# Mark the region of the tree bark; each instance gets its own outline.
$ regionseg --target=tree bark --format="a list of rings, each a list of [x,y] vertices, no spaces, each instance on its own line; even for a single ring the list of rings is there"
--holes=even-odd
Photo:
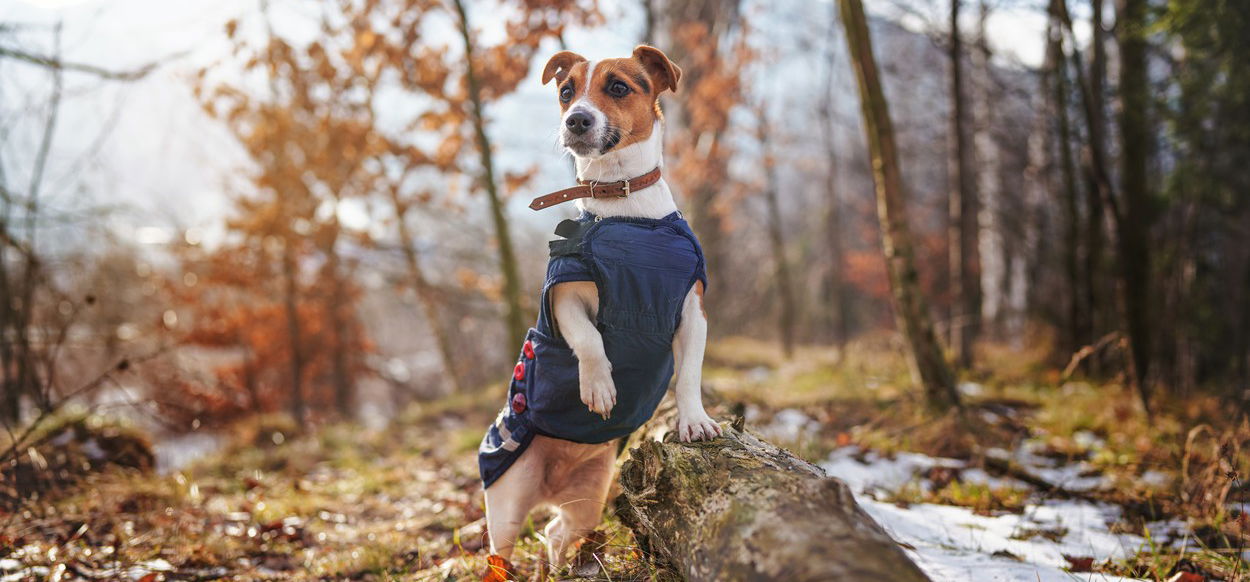
[[[1111,215],[1116,232],[1120,283],[1129,348],[1130,365],[1128,370],[1146,413],[1150,414],[1150,397],[1146,375],[1149,369],[1150,343],[1149,305],[1150,271],[1151,262],[1148,243],[1151,216],[1149,211],[1150,197],[1146,180],[1150,133],[1148,116],[1149,82],[1146,67],[1146,33],[1148,6],[1143,0],[1122,0],[1116,29],[1120,46],[1121,82],[1120,90],[1122,101],[1120,120],[1123,198],[1118,198],[1111,183],[1109,165],[1104,151],[1095,147],[1088,147],[1087,168],[1102,204]],[[1072,50],[1087,123],[1092,131],[1096,126],[1098,102],[1081,65],[1080,52],[1073,43]],[[1072,21],[1064,0],[1051,0],[1051,9],[1062,19],[1069,38],[1074,38]]]
[[[1123,192],[1123,220],[1119,222],[1120,259],[1126,324],[1130,346],[1132,371],[1144,407],[1149,412],[1149,391],[1147,383],[1151,357],[1151,329],[1149,307],[1151,292],[1151,257],[1148,237],[1152,218],[1149,209],[1151,201],[1147,174],[1151,134],[1149,116],[1150,92],[1147,65],[1147,32],[1149,3],[1145,0],[1120,0],[1116,29],[1120,58],[1120,83],[1121,105],[1120,114],[1121,176]]]
[[[462,0],[453,0],[465,52],[466,82],[468,95],[471,107],[471,119],[475,135],[482,171],[479,182],[487,194],[498,246],[500,268],[504,279],[503,293],[506,309],[505,319],[508,336],[505,341],[505,353],[510,353],[525,335],[527,327],[520,295],[520,277],[504,205],[495,179],[491,141],[486,132],[484,106],[481,96],[481,88],[474,66],[474,44],[466,10]]]
[[[837,28],[837,6],[831,3],[831,13],[829,49],[826,65],[825,89],[820,101],[819,111],[823,130],[822,134],[826,160],[825,187],[828,208],[826,216],[826,237],[831,257],[829,276],[826,283],[829,293],[832,332],[835,345],[841,349],[849,337],[849,309],[844,281],[844,248],[842,234],[841,202],[837,188],[837,157],[834,72],[837,66],[834,36]]]
[[[1065,360],[1089,342],[1088,312],[1084,310],[1089,304],[1087,296],[1082,296],[1082,277],[1079,258],[1081,231],[1079,201],[1074,160],[1071,147],[1072,133],[1069,115],[1067,64],[1062,45],[1062,26],[1053,16],[1048,29],[1048,49],[1049,80],[1053,112],[1057,125],[1059,154],[1065,229],[1064,262],[1069,291],[1062,354]]]
[[[1086,190],[1085,253],[1083,262],[1085,314],[1078,329],[1078,350],[1083,346],[1095,344],[1106,326],[1101,324],[1099,316],[1105,309],[1107,301],[1103,292],[1104,232],[1105,212],[1109,210],[1118,227],[1119,220],[1105,148],[1105,123],[1102,116],[1102,100],[1094,94],[1093,85],[1102,85],[1105,77],[1105,67],[1100,68],[1101,61],[1095,61],[1087,75],[1075,38],[1066,0],[1051,0],[1048,10],[1055,21],[1061,25],[1061,34],[1058,43],[1058,55],[1066,61],[1063,65],[1065,73],[1067,68],[1064,46],[1065,38],[1071,38],[1072,63],[1089,139],[1081,145],[1082,156],[1081,165],[1087,186]],[[1096,376],[1100,373],[1099,356],[1095,356],[1083,360],[1089,371]],[[1095,35],[1095,45],[1103,42],[1101,33]],[[1088,80],[1092,76],[1102,77],[1096,82]]]
[[[929,580],[874,520],[857,505],[848,487],[837,479],[826,477],[822,470],[738,428],[726,427],[723,438],[695,443],[661,442],[645,438],[630,453],[621,470],[622,493],[616,500],[617,513],[647,551],[666,560],[691,582],[759,580],[888,580],[892,582],[921,582]]]
[[[1106,322],[1100,325],[1097,316],[1106,305],[1104,267],[1105,215],[1103,202],[1099,192],[1100,186],[1095,179],[1096,172],[1086,171],[1088,186],[1086,200],[1086,253],[1084,258],[1086,318],[1081,327],[1080,346],[1093,344],[1106,330]],[[1089,91],[1092,101],[1089,110],[1089,147],[1095,154],[1090,156],[1086,163],[1090,163],[1094,159],[1106,159],[1106,136],[1105,91],[1107,73],[1105,31],[1103,25],[1103,0],[1091,0],[1092,18],[1091,57],[1089,79]],[[1096,373],[1101,368],[1098,364],[1100,358],[1096,356],[1088,361]]]
[[[327,263],[326,270],[333,291],[326,300],[326,306],[328,323],[332,326],[331,335],[335,348],[332,357],[332,377],[337,415],[345,419],[350,419],[354,408],[355,398],[355,385],[351,374],[349,356],[355,352],[356,346],[348,345],[348,339],[351,335],[348,329],[350,323],[343,313],[344,304],[347,300],[347,292],[341,269],[341,261],[336,248],[338,224],[336,219],[332,227],[336,232],[326,250]]]
[[[1013,266],[1012,240],[1003,223],[1009,201],[1004,199],[1002,192],[1003,155],[997,134],[998,113],[997,104],[999,97],[987,35],[987,24],[991,9],[985,0],[978,1],[978,19],[976,41],[971,54],[974,94],[972,115],[973,149],[975,154],[977,214],[974,218],[977,248],[979,297],[976,324],[977,336],[1012,337],[1007,330],[1014,317],[1014,307],[1011,303]]]
[[[954,158],[951,164],[954,186],[950,191],[949,214],[949,244],[951,280],[953,303],[950,325],[951,343],[958,367],[965,369],[971,367],[973,344],[979,330],[980,292],[978,269],[978,250],[977,195],[971,138],[963,76],[963,45],[958,22],[962,0],[952,0],[950,12],[950,32],[949,57],[951,69],[951,131],[954,143]]]
[[[758,136],[763,153],[766,182],[765,195],[768,211],[768,229],[774,263],[777,290],[780,303],[780,312],[778,320],[779,331],[781,336],[784,356],[788,358],[792,356],[795,342],[794,333],[796,311],[793,289],[788,261],[786,257],[784,236],[781,221],[779,182],[775,166],[776,160],[772,153],[771,134],[766,110],[761,105],[758,112]]]
[[[304,358],[301,339],[301,327],[298,312],[298,293],[297,268],[294,247],[294,235],[288,232],[284,238],[282,253],[282,269],[284,284],[284,305],[290,353],[291,397],[291,413],[297,423],[302,429],[307,427],[307,413],[303,387]]]
[[[883,247],[892,291],[896,323],[908,346],[907,353],[913,379],[923,387],[926,403],[934,412],[960,406],[960,400],[955,384],[955,378],[938,342],[922,295],[915,265],[914,248],[906,208],[905,197],[893,127],[874,55],[861,0],[839,0],[843,23],[860,91],[864,127],[870,151]]]

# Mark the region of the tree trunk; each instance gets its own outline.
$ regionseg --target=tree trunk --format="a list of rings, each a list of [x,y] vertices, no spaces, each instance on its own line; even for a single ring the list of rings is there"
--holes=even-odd
[[[656,44],[655,35],[656,35],[657,13],[656,0],[643,0],[642,4],[644,11],[644,27],[642,37],[642,43],[653,46]],[[562,50],[567,50],[563,45],[563,37],[561,37],[562,46]]]
[[[1107,303],[1103,290],[1104,213],[1109,211],[1118,230],[1120,219],[1112,184],[1105,146],[1105,124],[1102,120],[1102,100],[1094,92],[1093,85],[1103,83],[1106,69],[1093,66],[1090,74],[1086,73],[1080,51],[1076,43],[1072,23],[1065,0],[1051,0],[1049,10],[1066,32],[1059,42],[1060,55],[1066,59],[1063,49],[1063,38],[1071,39],[1072,69],[1075,73],[1089,139],[1082,146],[1082,167],[1086,180],[1086,253],[1084,258],[1085,296],[1085,319],[1080,344],[1093,345],[1106,326],[1101,323],[1099,314],[1106,311]],[[1087,366],[1094,375],[1099,374],[1099,357],[1096,355],[1085,360]],[[1089,76],[1100,76],[1097,82],[1090,81]],[[1101,42],[1102,34],[1095,34],[1095,41]]]
[[[1143,0],[1122,0],[1116,29],[1120,39],[1121,93],[1122,101],[1120,126],[1123,199],[1116,198],[1105,153],[1098,147],[1088,147],[1088,171],[1103,205],[1111,214],[1117,235],[1120,283],[1129,348],[1129,375],[1138,392],[1144,411],[1150,415],[1149,392],[1146,375],[1149,370],[1150,342],[1149,312],[1150,260],[1148,241],[1151,217],[1149,211],[1150,197],[1146,180],[1150,136],[1148,116],[1149,85],[1146,67],[1146,33],[1148,6]],[[1094,94],[1081,66],[1080,52],[1073,43],[1072,48],[1087,122],[1093,133],[1097,125],[1099,101]],[[1062,19],[1069,37],[1074,37],[1072,21],[1064,0],[1052,0],[1051,7]]]
[[[1007,337],[1007,322],[1012,319],[1013,309],[1011,302],[1013,265],[1010,240],[1003,223],[1006,203],[1002,196],[1002,177],[1003,165],[1000,145],[996,133],[998,93],[993,70],[992,55],[986,32],[990,9],[985,0],[978,2],[978,21],[976,43],[972,53],[974,98],[972,116],[973,143],[976,162],[975,186],[977,202],[976,229],[977,236],[978,278],[980,297],[977,313],[977,335]]]
[[[1107,306],[1104,270],[1105,212],[1095,171],[1086,171],[1088,186],[1086,200],[1086,253],[1084,262],[1085,284],[1086,319],[1081,328],[1080,345],[1091,345],[1101,336],[1108,326],[1107,322],[1099,323],[1098,316]],[[1103,25],[1103,0],[1091,0],[1092,28],[1089,91],[1092,101],[1089,110],[1089,148],[1095,153],[1086,160],[1087,165],[1094,159],[1106,159],[1106,119],[1104,103],[1107,70],[1106,61],[1105,31]],[[1095,355],[1089,360],[1093,371],[1099,373],[1099,356]]]
[[[460,394],[465,388],[455,354],[451,333],[442,322],[433,290],[425,277],[415,245],[414,236],[407,223],[407,209],[399,196],[398,187],[392,187],[389,192],[395,216],[406,266],[411,283],[427,323],[434,337],[443,365],[445,374],[452,386],[453,390]]]
[[[844,283],[844,249],[842,233],[841,204],[837,187],[837,157],[834,72],[837,66],[834,36],[837,23],[837,6],[831,4],[830,40],[824,92],[821,97],[819,111],[821,121],[826,164],[825,173],[825,190],[828,207],[826,218],[826,233],[830,254],[830,271],[826,284],[830,295],[829,300],[835,346],[842,348],[849,337],[849,310],[846,287]]]
[[[7,255],[11,239],[8,227],[12,203],[6,196],[0,199],[0,338],[17,337],[19,316],[16,307],[16,303],[13,299],[8,269],[9,262],[2,257]],[[17,356],[13,343],[7,340],[0,340],[0,390],[3,394],[4,405],[0,412],[0,422],[6,428],[14,429],[20,417],[22,385],[14,373],[16,366],[15,360]],[[7,188],[3,168],[0,164],[0,188]]]
[[[616,500],[617,514],[633,530],[643,549],[666,560],[691,582],[757,580],[876,580],[896,582],[921,582],[929,580],[874,520],[857,505],[848,487],[837,479],[826,477],[822,470],[742,430],[726,426],[723,438],[697,443],[661,442],[645,438],[631,451],[621,470],[622,493]]]
[[[307,414],[303,388],[303,376],[304,366],[301,336],[301,329],[298,312],[298,283],[296,279],[296,262],[294,254],[292,235],[287,233],[282,252],[282,270],[284,282],[284,304],[290,353],[291,395],[291,413],[296,423],[302,428],[307,428]]]
[[[973,344],[979,330],[980,296],[977,253],[978,249],[977,198],[972,146],[970,135],[963,75],[963,46],[958,22],[962,0],[951,0],[949,57],[951,69],[951,132],[954,142],[954,158],[951,164],[954,186],[950,191],[949,218],[949,249],[953,306],[950,324],[951,344],[958,367],[971,368]]]
[[[508,335],[505,342],[505,353],[510,353],[525,335],[527,327],[520,295],[520,278],[503,201],[500,196],[494,175],[492,148],[486,129],[485,117],[480,84],[476,76],[474,61],[474,49],[468,17],[462,0],[453,0],[465,51],[466,83],[471,109],[471,118],[482,168],[481,185],[487,193],[498,246],[500,266],[504,281],[503,293],[506,309],[506,327]]]
[[[861,0],[839,0],[848,43],[859,86],[865,131],[870,150],[883,247],[892,291],[896,322],[908,346],[907,353],[913,377],[923,388],[927,405],[934,411],[942,411],[961,405],[954,377],[935,335],[921,291],[914,256],[914,248],[906,208],[893,127],[874,55]]]
[[[735,70],[727,75],[727,61],[733,61],[733,66],[741,65],[733,46],[725,46],[733,40],[731,32],[738,29],[742,0],[671,0],[655,3],[657,9],[653,36],[673,61],[682,67],[680,95],[690,95],[710,91],[722,97],[691,107],[689,97],[674,99],[665,111],[665,125],[669,143],[679,155],[671,156],[665,170],[688,201],[687,218],[700,241],[712,286],[717,286],[716,274],[730,262],[727,203],[732,201],[725,191],[730,180],[728,162],[733,140],[728,137],[729,109],[726,104],[738,101],[741,88],[737,83],[726,87],[722,81],[739,78]],[[708,311],[717,312],[718,306],[725,305],[727,294],[711,293],[705,298]],[[720,317],[708,322],[713,330],[725,324],[725,317]],[[693,109],[702,109],[699,115],[694,114]]]
[[[1052,107],[1057,125],[1062,192],[1060,197],[1063,202],[1065,235],[1064,260],[1068,291],[1067,296],[1065,330],[1063,335],[1062,360],[1066,360],[1089,341],[1088,312],[1084,309],[1091,303],[1079,290],[1083,289],[1079,257],[1081,231],[1079,201],[1079,194],[1077,190],[1075,166],[1071,148],[1072,133],[1069,115],[1067,64],[1062,45],[1062,26],[1053,16],[1048,31],[1048,60]]]
[[[761,106],[758,112],[758,136],[763,152],[765,174],[766,178],[765,195],[768,211],[768,229],[775,269],[776,287],[780,304],[780,311],[778,322],[783,348],[783,353],[786,358],[792,357],[794,348],[795,302],[788,261],[786,257],[779,198],[779,182],[776,171],[776,160],[771,151],[771,135],[766,110]]]
[[[349,323],[343,312],[343,304],[347,301],[345,284],[340,269],[340,258],[337,253],[334,242],[331,242],[327,250],[327,271],[333,292],[326,299],[326,305],[328,321],[332,327],[331,333],[335,351],[332,356],[332,378],[334,389],[334,399],[338,415],[345,419],[350,419],[355,399],[355,388],[350,368],[349,356],[354,352],[354,346],[348,345],[347,340],[350,335],[348,328]],[[336,223],[333,228],[338,228]]]
[[[1116,29],[1120,58],[1120,87],[1121,101],[1120,116],[1121,174],[1123,193],[1123,220],[1119,222],[1120,259],[1123,281],[1124,305],[1134,378],[1144,407],[1149,412],[1148,374],[1150,370],[1151,348],[1150,300],[1151,296],[1151,261],[1149,235],[1152,218],[1149,208],[1151,201],[1147,176],[1150,143],[1153,138],[1150,130],[1149,111],[1150,91],[1147,66],[1147,32],[1149,3],[1145,0],[1120,0]]]

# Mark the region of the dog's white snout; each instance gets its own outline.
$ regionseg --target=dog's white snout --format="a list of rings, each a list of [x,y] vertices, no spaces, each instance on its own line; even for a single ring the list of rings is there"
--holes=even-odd
[[[561,137],[561,144],[576,155],[589,156],[596,155],[602,147],[605,137],[606,117],[602,112],[585,102],[581,101],[568,109],[562,120]]]

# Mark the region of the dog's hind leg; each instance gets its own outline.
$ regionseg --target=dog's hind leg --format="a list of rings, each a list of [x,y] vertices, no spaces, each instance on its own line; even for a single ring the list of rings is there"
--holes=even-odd
[[[569,546],[586,536],[598,525],[602,517],[612,476],[616,450],[615,442],[600,445],[594,456],[578,467],[566,482],[566,486],[553,494],[550,500],[555,506],[558,515],[545,528],[549,561],[556,566],[563,565]]]
[[[522,454],[516,462],[485,491],[486,519],[490,542],[491,553],[510,560],[519,534],[529,513],[541,499],[542,494],[535,476],[539,474],[533,466],[536,460],[535,451],[531,449]]]

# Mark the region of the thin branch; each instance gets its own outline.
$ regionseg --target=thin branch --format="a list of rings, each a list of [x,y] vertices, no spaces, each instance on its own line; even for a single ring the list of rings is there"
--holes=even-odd
[[[63,398],[53,403],[48,409],[43,411],[20,433],[15,436],[9,423],[3,423],[10,436],[10,441],[8,445],[0,454],[0,461],[6,461],[15,458],[28,443],[27,441],[37,430],[41,425],[53,416],[63,407],[77,398],[85,395],[110,382],[115,382],[115,374],[132,369],[136,365],[156,358],[168,352],[171,346],[162,346],[137,358],[123,357],[117,360],[91,380],[66,394]]]
[[[172,54],[160,60],[150,62],[135,69],[127,70],[112,70],[93,65],[62,60],[58,57],[43,56],[12,48],[0,47],[0,58],[9,58],[17,61],[58,71],[88,74],[104,79],[118,81],[133,81],[140,80],[165,63],[186,55],[187,51]]]

